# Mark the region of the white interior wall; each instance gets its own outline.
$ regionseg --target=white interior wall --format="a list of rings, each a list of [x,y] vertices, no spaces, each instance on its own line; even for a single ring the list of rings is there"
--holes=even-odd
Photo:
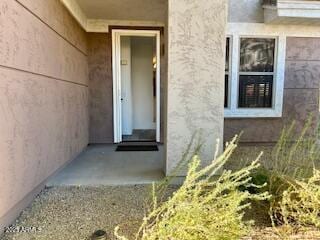
[[[132,103],[132,97],[131,70],[131,38],[126,36],[122,36],[121,39],[121,82],[122,88],[121,86],[122,110],[122,134],[125,135],[132,135],[133,126]]]
[[[133,117],[133,129],[156,129],[156,124],[154,120],[154,102],[155,100],[153,94],[153,66],[152,61],[154,52],[153,41],[152,37],[131,37],[131,60],[132,66],[131,70],[132,84],[132,91]]]

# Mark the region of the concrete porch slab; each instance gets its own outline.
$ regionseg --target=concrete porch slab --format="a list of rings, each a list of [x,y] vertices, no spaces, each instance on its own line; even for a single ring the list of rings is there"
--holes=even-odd
[[[91,145],[81,154],[67,166],[52,177],[51,177],[46,185],[49,187],[56,186],[89,186],[112,185],[122,185],[147,184],[161,180],[164,176],[163,170],[164,164],[164,153],[162,144],[159,147],[159,151],[151,152],[115,152],[116,145]]]

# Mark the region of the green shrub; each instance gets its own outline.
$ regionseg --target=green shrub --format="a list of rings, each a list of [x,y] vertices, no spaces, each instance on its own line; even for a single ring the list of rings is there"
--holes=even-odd
[[[306,180],[302,181],[297,181],[283,193],[282,202],[281,200],[279,208],[285,225],[296,227],[305,227],[312,226],[320,228],[320,171],[314,170],[313,176]]]
[[[264,166],[260,171],[264,172],[267,178],[268,186],[268,190],[272,196],[270,200],[270,214],[273,225],[280,225],[284,223],[284,218],[281,204],[283,203],[285,194],[289,194],[290,191],[300,186],[300,183],[312,177],[315,164],[320,160],[320,150],[318,140],[318,131],[311,129],[311,119],[310,117],[301,132],[297,134],[296,130],[296,126],[294,122],[288,127],[283,129],[281,136],[272,154],[270,161],[273,165],[270,167]]]
[[[260,184],[263,182],[267,182],[266,188],[246,188],[252,193],[259,193],[259,191],[268,191],[271,196],[268,200],[265,205],[260,207],[260,215],[265,210],[269,211],[271,221],[274,227],[282,226],[279,228],[274,228],[277,233],[285,238],[298,230],[302,227],[320,227],[320,172],[316,170],[319,163],[320,157],[319,132],[318,128],[312,128],[311,124],[312,118],[310,117],[301,131],[298,131],[295,122],[282,130],[280,137],[268,158],[262,161],[262,166],[254,170],[251,175],[253,184]]]
[[[250,206],[250,200],[263,200],[269,197],[267,192],[253,194],[247,191],[241,191],[240,187],[244,186],[249,187],[261,187],[250,184],[251,180],[250,173],[259,167],[258,159],[254,161],[248,166],[237,171],[223,170],[224,165],[236,148],[236,137],[232,142],[226,146],[224,153],[214,159],[210,165],[201,169],[199,156],[195,155],[189,165],[186,179],[182,185],[168,200],[163,202],[159,201],[157,193],[157,189],[154,184],[153,197],[153,206],[147,215],[144,219],[135,239],[148,240],[200,240],[204,239],[217,240],[236,240],[248,233],[253,223],[252,221],[245,221],[243,217],[245,209]],[[120,239],[125,240],[126,238],[118,236],[118,228],[116,228],[115,234]]]

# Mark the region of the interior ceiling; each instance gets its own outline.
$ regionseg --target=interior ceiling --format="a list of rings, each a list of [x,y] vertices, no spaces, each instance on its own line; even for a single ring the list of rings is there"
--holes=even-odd
[[[167,17],[167,6],[168,0],[77,0],[79,5],[83,11],[89,19],[96,19],[119,20],[147,21],[157,21],[164,22]]]

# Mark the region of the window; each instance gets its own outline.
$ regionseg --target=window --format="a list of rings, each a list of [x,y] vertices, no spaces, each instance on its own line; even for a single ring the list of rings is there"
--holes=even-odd
[[[278,31],[273,27],[264,25],[250,24],[229,23],[226,42],[227,52],[226,50],[225,69],[226,95],[224,100],[225,104],[224,115],[227,118],[273,118],[282,117],[283,109],[283,99],[285,72],[287,35],[282,30]]]
[[[282,117],[283,101],[284,75],[285,70],[286,36],[273,36],[259,37],[246,35],[246,37],[240,35],[238,29],[232,30],[226,41],[225,78],[225,91],[226,93],[224,101],[225,108],[224,113],[225,117],[230,118]],[[246,32],[246,29],[242,29],[242,32]]]
[[[274,38],[240,38],[240,55],[239,78],[239,84],[238,107],[241,108],[272,108],[273,90],[273,84],[275,72],[274,73],[275,46],[276,42]]]
[[[227,108],[229,104],[229,90],[230,72],[231,68],[230,67],[230,62],[231,64],[230,57],[230,46],[231,46],[230,42],[230,38],[228,37],[227,36],[226,43],[226,51],[225,68],[225,92],[224,107]]]

